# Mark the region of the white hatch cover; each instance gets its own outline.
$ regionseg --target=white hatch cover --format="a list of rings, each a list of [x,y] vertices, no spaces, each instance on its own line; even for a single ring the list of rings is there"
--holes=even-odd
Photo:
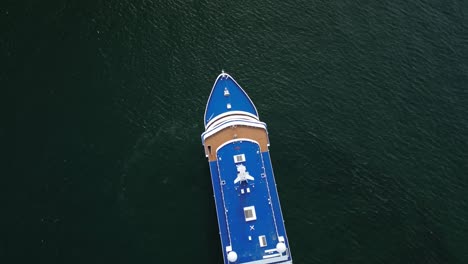
[[[259,239],[260,247],[265,247],[267,246],[266,237],[267,236],[263,235],[258,237]]]
[[[257,219],[256,217],[255,206],[250,206],[248,207],[244,207],[244,212],[245,220],[248,221],[252,221]]]
[[[236,163],[245,162],[246,158],[245,160],[245,154],[238,154],[240,155],[236,155],[232,156],[234,157],[234,162]]]

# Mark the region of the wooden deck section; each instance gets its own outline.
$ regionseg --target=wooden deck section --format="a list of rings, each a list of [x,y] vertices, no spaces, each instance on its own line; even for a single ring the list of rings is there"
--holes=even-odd
[[[268,136],[266,130],[261,128],[245,126],[233,126],[224,129],[213,135],[207,138],[204,143],[205,152],[208,157],[209,161],[216,161],[216,149],[221,145],[230,140],[238,138],[245,138],[254,140],[258,142],[260,146],[262,152],[268,151]]]

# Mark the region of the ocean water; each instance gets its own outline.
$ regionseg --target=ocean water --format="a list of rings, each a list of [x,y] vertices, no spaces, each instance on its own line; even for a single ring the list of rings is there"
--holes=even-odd
[[[222,259],[208,166],[201,144],[204,108],[213,82],[222,69],[231,74],[249,94],[269,129],[272,159],[293,257],[295,263],[468,263],[468,6],[466,1],[179,1],[25,1],[0,4],[2,86],[14,92],[13,174],[2,175],[5,207],[1,216],[0,263],[222,263]],[[5,125],[0,133],[10,142]]]

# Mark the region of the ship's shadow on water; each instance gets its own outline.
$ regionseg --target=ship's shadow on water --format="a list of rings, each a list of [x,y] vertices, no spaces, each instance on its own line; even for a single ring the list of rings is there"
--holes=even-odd
[[[306,263],[459,263],[448,251],[445,238],[432,209],[419,198],[412,194],[397,175],[392,175],[370,162],[363,162],[351,149],[347,149],[336,143],[328,142],[309,132],[304,132],[296,138],[308,138],[307,146],[309,150],[305,150],[302,142],[295,140],[280,140],[272,136],[277,151],[272,155],[282,202],[288,233],[290,237],[293,256],[296,261]],[[294,251],[302,252],[296,257]],[[280,150],[288,152],[280,154]],[[316,244],[314,248],[309,247]]]

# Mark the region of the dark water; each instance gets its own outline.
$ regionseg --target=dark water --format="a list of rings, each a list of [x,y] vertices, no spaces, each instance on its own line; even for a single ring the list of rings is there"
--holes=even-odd
[[[7,136],[6,126],[1,129],[3,138],[13,143],[13,174],[3,175],[0,253],[1,263],[222,263],[208,166],[200,142],[205,104],[215,78],[224,68],[247,90],[269,128],[272,158],[295,263],[468,263],[468,6],[466,1],[435,1],[291,1],[20,1],[0,4],[2,87],[15,91],[14,137]]]

